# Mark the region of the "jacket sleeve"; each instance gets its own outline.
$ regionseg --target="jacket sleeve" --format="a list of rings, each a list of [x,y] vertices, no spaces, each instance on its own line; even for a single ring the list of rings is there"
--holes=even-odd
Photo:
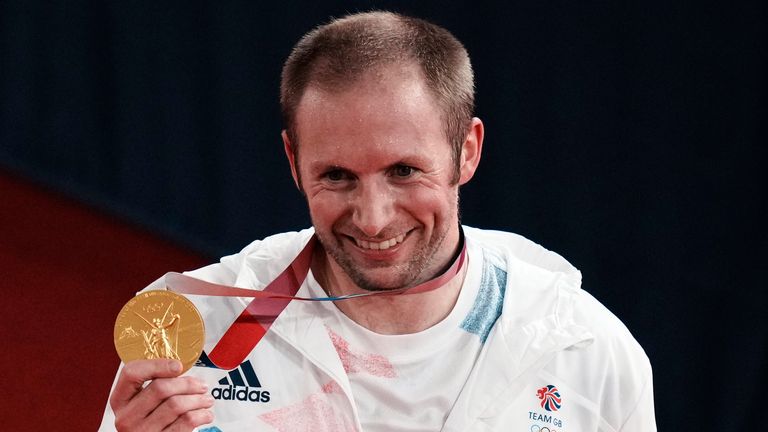
[[[649,376],[648,380],[643,389],[640,397],[634,409],[629,415],[620,429],[620,432],[655,432],[657,429],[655,419],[654,403],[652,377]]]
[[[581,383],[579,387],[585,389],[585,394],[591,395],[588,399],[596,401],[597,411],[609,430],[620,432],[656,432],[654,408],[652,365],[646,353],[624,324],[612,313],[586,292],[581,291],[578,319],[595,335],[595,342],[581,352],[582,358],[575,357],[578,351],[573,352],[572,363],[581,362],[583,368],[577,379]]]

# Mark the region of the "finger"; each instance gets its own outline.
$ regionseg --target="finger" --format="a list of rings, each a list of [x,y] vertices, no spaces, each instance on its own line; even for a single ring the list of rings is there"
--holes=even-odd
[[[191,377],[179,377],[177,378],[156,378],[129,401],[123,401],[118,407],[114,408],[116,425],[128,430],[156,431],[162,429],[175,420],[176,416],[164,420],[156,415],[153,419],[148,418],[170,398],[189,395],[198,396],[205,395],[207,387],[201,380]],[[198,405],[189,405],[189,409],[197,409]],[[178,410],[184,407],[172,406]],[[165,411],[161,410],[161,414]]]
[[[199,426],[212,423],[214,419],[213,413],[207,409],[200,409],[202,410],[191,411],[186,413],[180,417],[173,423],[163,430],[165,432],[184,432],[189,431]]]
[[[122,403],[131,399],[141,391],[145,382],[157,378],[165,378],[176,377],[181,373],[182,367],[181,363],[175,360],[154,359],[152,360],[137,360],[126,363],[121,372],[114,390],[110,399],[110,403],[114,410],[116,405],[122,405]]]
[[[199,426],[213,421],[213,415],[209,408],[213,407],[214,399],[209,395],[181,395],[172,397],[168,399],[147,418],[147,423],[156,426],[160,426],[157,430],[172,430],[187,431]],[[161,426],[166,426],[165,429]]]
[[[202,380],[192,377],[180,377],[178,378],[158,378],[154,380],[127,404],[128,409],[136,415],[143,414],[143,417],[148,417],[157,410],[170,399],[179,396],[196,396],[207,395],[208,388]],[[164,426],[172,422],[172,420],[164,424]],[[196,409],[200,407],[193,407],[188,409]]]

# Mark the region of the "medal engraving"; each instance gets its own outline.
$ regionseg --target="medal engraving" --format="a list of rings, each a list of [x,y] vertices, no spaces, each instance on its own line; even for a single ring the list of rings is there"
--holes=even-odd
[[[187,371],[198,359],[202,351],[204,340],[204,326],[201,316],[193,304],[183,296],[169,291],[148,291],[138,295],[129,301],[121,310],[116,321],[114,331],[114,343],[119,356],[123,362],[141,359],[178,359],[183,365],[183,372]]]

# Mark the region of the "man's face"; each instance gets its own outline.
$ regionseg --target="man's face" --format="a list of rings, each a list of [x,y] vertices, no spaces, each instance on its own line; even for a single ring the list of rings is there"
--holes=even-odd
[[[341,92],[327,92],[315,87],[308,88],[297,109],[298,165],[290,156],[295,178],[300,178],[318,238],[330,256],[330,270],[338,277],[348,276],[358,287],[369,290],[386,290],[415,285],[436,275],[452,259],[458,240],[458,184],[450,184],[454,170],[449,143],[444,135],[440,111],[414,68],[388,68],[382,73],[371,75]]]

